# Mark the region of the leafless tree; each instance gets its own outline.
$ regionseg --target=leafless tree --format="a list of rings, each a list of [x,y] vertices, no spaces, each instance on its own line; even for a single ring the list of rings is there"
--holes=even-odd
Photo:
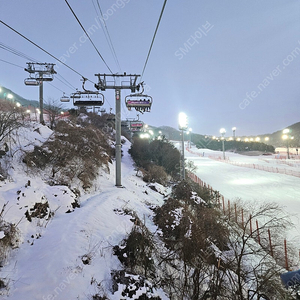
[[[6,137],[10,135],[13,131],[23,126],[24,124],[24,118],[23,109],[16,106],[12,103],[8,101],[4,100],[0,100],[0,144],[4,141]]]
[[[50,128],[53,129],[55,129],[54,128],[62,110],[64,109],[63,104],[62,105],[59,101],[52,98],[49,98],[48,101],[45,102],[45,112],[48,116],[50,124]]]
[[[274,203],[263,203],[254,205],[242,203],[242,206],[245,212],[247,211],[248,216],[243,224],[238,225],[234,222],[229,222],[231,228],[230,251],[222,255],[222,261],[229,265],[228,280],[232,293],[232,299],[241,300],[251,300],[256,299],[261,295],[266,295],[267,299],[287,299],[288,295],[280,281],[280,273],[283,269],[282,263],[284,260],[284,254],[283,243],[285,230],[292,225],[287,214],[283,211],[281,207]],[[270,247],[268,233],[271,229],[273,233],[272,250]],[[253,220],[259,220],[260,225],[256,227]]]

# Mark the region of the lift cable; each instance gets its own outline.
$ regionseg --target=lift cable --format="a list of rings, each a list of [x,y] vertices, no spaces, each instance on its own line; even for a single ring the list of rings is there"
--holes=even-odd
[[[0,59],[0,61],[4,62],[11,65],[24,69],[24,67],[18,65],[7,61],[2,59]]]
[[[160,15],[155,31],[150,47],[145,63],[144,68],[143,66],[143,70],[141,74],[141,81],[143,76],[143,75],[149,58],[151,50],[152,50],[152,48],[156,35],[161,19],[163,14],[164,10],[167,0],[164,0],[164,2]]]
[[[74,16],[84,32],[92,44],[98,54],[110,72],[113,73],[102,56],[97,48],[93,42],[83,26],[75,13],[71,7],[67,0],[65,0],[66,3]]]
[[[70,83],[63,77],[59,74],[54,75],[55,78],[72,90],[76,90],[76,87],[75,87]],[[59,78],[60,76],[61,78],[61,79]]]
[[[0,59],[0,61],[4,62],[8,64],[13,65],[13,66],[18,67],[24,70],[24,67],[10,62],[5,60]],[[45,82],[49,84],[58,90],[64,93],[64,91],[55,86],[49,82]],[[61,80],[58,78],[57,78],[58,80],[62,82],[62,83],[66,85],[66,83],[65,83]],[[72,89],[74,88],[75,90],[75,87],[70,88]]]
[[[4,44],[5,43],[0,42],[0,48],[20,57],[31,61],[36,62],[36,60],[29,56],[9,46]]]
[[[101,7],[99,1],[100,0],[95,0],[97,1],[97,5],[100,12],[101,17],[98,15],[97,10],[95,5],[94,0],[92,0],[92,3],[96,12],[97,15],[100,20],[102,29],[113,56],[116,64],[118,66],[120,73],[121,71],[121,69],[119,61],[117,56],[112,42],[111,37],[108,30],[107,25],[104,18]]]
[[[32,62],[34,62],[38,63],[38,60],[34,59],[35,58],[30,57],[24,53],[4,44],[0,42],[0,48],[4,50],[6,50],[22,58],[24,58]],[[58,74],[57,75],[63,80],[61,80],[58,78],[56,78],[71,89],[76,89],[72,84],[65,79],[62,75]],[[1,61],[2,61],[20,68],[24,69],[24,67],[17,65],[7,61],[5,61],[1,59]],[[65,82],[62,81],[64,80]],[[53,86],[56,88],[54,85]]]
[[[54,85],[52,83],[48,82],[47,83],[56,89],[62,92],[62,93],[66,93],[65,92]],[[59,80],[58,77],[57,79]],[[60,81],[61,81],[61,80],[60,79]]]
[[[59,62],[77,74],[83,78],[85,78],[84,76],[71,67],[66,64],[62,61],[47,51],[38,45],[22,34],[7,24],[1,20],[0,19],[0,23],[1,23],[16,33],[41,50]],[[96,83],[88,79],[87,80],[89,81],[94,84]]]
[[[24,67],[10,62],[2,59],[0,59],[0,61],[4,62],[11,65],[18,67],[22,69],[24,69]],[[66,83],[61,80],[62,79],[57,78],[57,75],[63,78],[63,80],[65,80],[68,84],[68,81],[61,76],[62,75],[56,74],[55,77],[57,79],[63,83],[63,84],[67,85]],[[49,82],[45,82],[55,88],[63,93],[65,93],[65,92],[51,83]],[[111,105],[109,101],[106,97],[103,97],[107,100],[105,100],[110,106],[111,108]],[[69,86],[72,90],[77,89],[69,83],[71,85]]]

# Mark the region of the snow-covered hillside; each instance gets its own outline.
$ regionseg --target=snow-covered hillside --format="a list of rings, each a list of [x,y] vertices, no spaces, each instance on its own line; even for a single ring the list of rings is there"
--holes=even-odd
[[[33,149],[35,145],[40,146],[53,134],[51,130],[39,124],[34,124],[29,127],[20,129],[11,146],[14,153],[13,159],[3,158],[0,165],[8,170],[7,179],[0,182],[0,207],[5,209],[0,216],[0,225],[6,222],[17,224],[18,231],[13,242],[13,250],[6,252],[0,271],[0,283],[7,285],[1,289],[2,297],[11,300],[45,300],[85,299],[98,300],[142,299],[165,300],[170,299],[163,290],[154,288],[150,282],[136,275],[119,273],[124,269],[114,249],[117,244],[122,251],[120,242],[126,238],[136,223],[141,221],[151,233],[163,234],[160,227],[158,231],[153,219],[153,207],[164,205],[165,195],[170,195],[171,189],[157,184],[147,185],[138,175],[128,151],[131,145],[127,139],[122,146],[122,188],[115,186],[115,162],[109,163],[109,168],[102,168],[90,189],[86,190],[79,185],[48,185],[43,172],[30,169],[22,161],[24,151]],[[285,206],[288,212],[300,214],[298,203],[299,196],[299,178],[286,175],[272,173],[234,165],[215,160],[221,153],[207,150],[192,148],[193,153],[186,152],[186,159],[195,161],[197,176],[217,190],[227,198],[233,200],[239,198],[248,201],[274,201]],[[233,252],[240,253],[239,243],[235,243],[236,249],[225,246],[222,254],[214,242],[214,252],[218,253],[218,260],[215,254],[210,254],[212,261],[203,272],[204,280],[201,284],[204,291],[209,288],[209,278],[215,269],[220,274],[228,273],[230,278],[236,278]],[[285,272],[276,262],[251,236],[249,244],[246,248],[255,249],[253,255],[243,257],[248,276],[253,276],[252,268],[263,257],[272,270],[276,269],[275,284],[280,286],[278,272]],[[272,164],[264,159],[233,154],[227,154],[231,161],[256,164]],[[167,267],[180,283],[183,264],[176,255]],[[215,224],[225,223],[224,228],[234,228],[231,238],[238,240],[238,232],[242,229],[219,216]],[[183,214],[183,208],[174,208],[175,223],[166,222],[166,227],[174,228],[179,225]],[[252,284],[250,280],[241,284],[246,288],[240,292],[247,294]],[[233,268],[223,272],[221,267],[228,265],[230,260]],[[127,277],[127,285],[115,278],[119,276]],[[0,229],[0,240],[5,239],[8,233]],[[227,291],[235,291],[235,279]],[[156,247],[164,249],[163,242],[159,241]],[[290,233],[293,237],[298,235],[297,228]],[[189,230],[184,236],[189,241]],[[298,219],[294,217],[293,222],[297,225]],[[254,294],[252,300],[259,299]],[[161,272],[159,265],[154,266]],[[198,204],[203,201],[194,200]],[[150,298],[143,298],[146,294]]]
[[[123,146],[122,171],[122,180],[123,188],[117,188],[115,184],[114,164],[110,164],[110,172],[102,172],[98,178],[93,191],[80,196],[76,195],[66,186],[49,186],[37,175],[30,175],[22,164],[15,159],[10,179],[0,183],[0,205],[7,203],[4,213],[4,221],[16,223],[20,231],[20,246],[11,252],[4,267],[0,269],[2,278],[6,278],[8,284],[7,297],[14,300],[25,299],[91,299],[102,287],[107,291],[111,290],[111,270],[118,270],[122,267],[117,257],[112,254],[112,246],[118,244],[131,229],[133,225],[132,216],[124,214],[124,210],[136,212],[140,219],[144,219],[148,227],[152,227],[150,205],[157,205],[163,203],[163,194],[167,192],[161,186],[156,185],[158,192],[148,187],[137,175],[127,149],[131,144],[127,141]],[[37,143],[44,141],[52,132],[46,127],[38,125],[39,130],[26,130],[21,142],[23,147],[30,148],[33,140]],[[32,218],[31,223],[25,216],[26,211],[33,214],[35,203],[45,203],[49,204],[44,218]],[[121,299],[120,289],[108,298],[117,300]],[[160,295],[161,299],[167,299],[162,291],[156,291],[152,294]],[[72,205],[76,199],[80,204],[80,208],[74,209]]]

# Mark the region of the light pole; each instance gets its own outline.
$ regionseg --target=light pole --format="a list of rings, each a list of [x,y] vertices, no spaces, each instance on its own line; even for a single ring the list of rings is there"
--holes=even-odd
[[[284,129],[283,132],[282,139],[286,140],[287,154],[287,158],[290,159],[289,148],[289,139],[291,139],[295,138],[289,135],[290,131],[290,129]]]
[[[182,140],[182,144],[181,149],[182,147],[181,160],[181,179],[184,180],[185,180],[185,170],[184,153],[184,131],[186,131],[188,126],[187,117],[185,113],[181,112],[179,115],[179,130],[181,130]]]
[[[236,127],[232,127],[233,135],[233,140],[235,140]]]
[[[187,132],[187,133],[189,136],[189,148],[191,148],[192,133],[192,128],[189,128]]]
[[[224,161],[225,159],[225,147],[224,142],[225,138],[224,138],[226,131],[223,127],[222,129],[221,127],[220,132],[222,136],[221,138],[222,140],[222,144],[223,156]]]

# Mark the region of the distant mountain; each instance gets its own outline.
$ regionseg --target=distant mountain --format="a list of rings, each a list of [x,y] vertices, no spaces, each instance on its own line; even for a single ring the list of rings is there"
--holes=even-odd
[[[273,133],[254,136],[245,136],[241,137],[242,139],[247,138],[254,138],[259,137],[261,142],[271,145],[275,147],[286,147],[286,140],[283,140],[282,135],[283,137],[283,130],[287,128],[290,129],[289,137],[290,135],[289,144],[290,147],[300,147],[300,122],[296,122],[298,123],[293,124]],[[170,140],[181,140],[181,132],[174,128],[167,126],[161,126],[152,129],[155,133],[162,132],[162,135],[165,135],[166,138]],[[202,141],[207,137],[204,135],[192,132],[191,134],[191,138],[193,142]],[[185,140],[188,140],[188,135],[185,135]],[[265,142],[265,138],[269,138],[269,140]]]
[[[39,102],[35,100],[30,100],[26,99],[21,96],[17,94],[11,90],[5,87],[1,86],[0,89],[0,99],[4,99],[9,100],[13,102],[18,102],[23,106],[27,107],[28,106],[32,106],[37,107],[39,106]]]
[[[265,137],[269,137],[269,141],[268,144],[270,144],[276,147],[285,147],[286,145],[286,140],[283,140],[282,136],[284,135],[283,132],[284,129],[288,129],[290,130],[289,134],[288,134],[290,138],[289,141],[289,146],[292,147],[300,147],[300,122],[296,122],[298,123],[293,124],[271,134],[267,134],[259,136],[263,141]]]

